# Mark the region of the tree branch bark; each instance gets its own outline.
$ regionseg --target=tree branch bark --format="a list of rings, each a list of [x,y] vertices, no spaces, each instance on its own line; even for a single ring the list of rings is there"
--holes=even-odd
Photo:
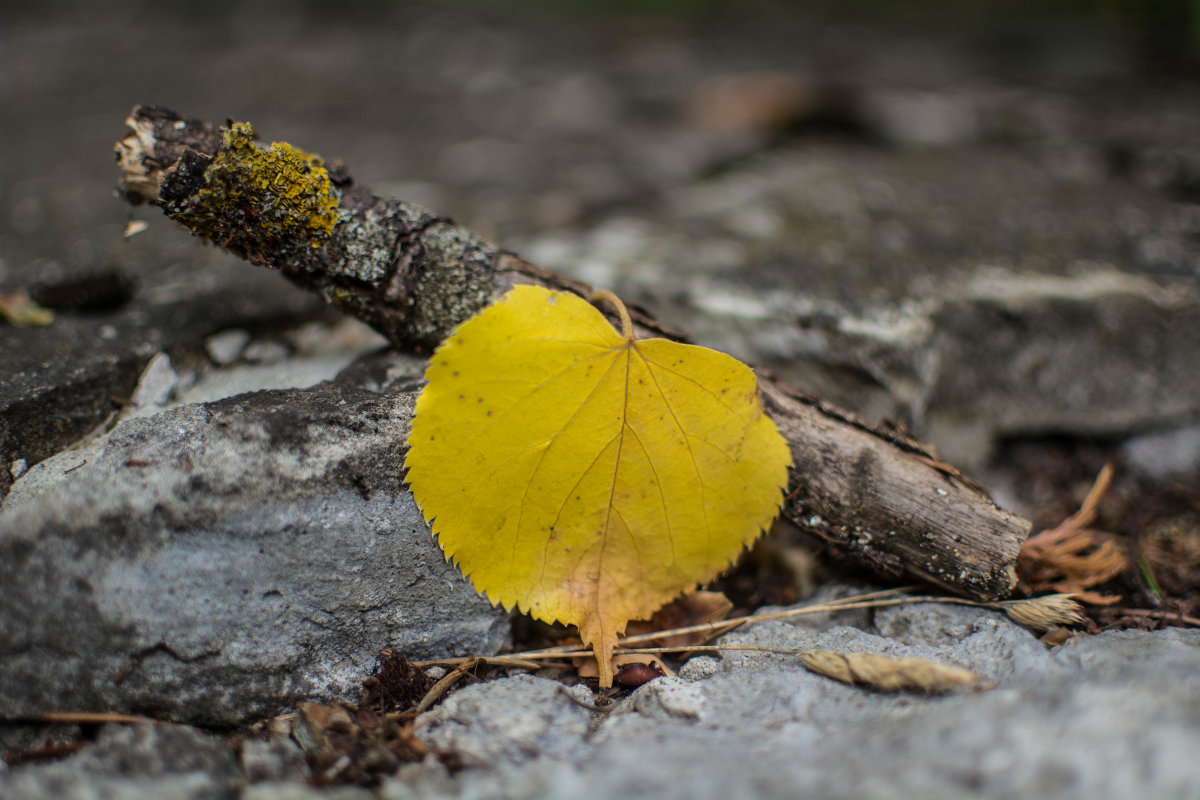
[[[251,127],[240,123],[224,129],[153,106],[138,106],[127,121],[131,130],[116,146],[123,177],[119,188],[130,203],[151,202],[198,235],[259,265],[270,266],[378,330],[399,348],[427,354],[459,324],[520,283],[591,295],[591,287],[545,271],[420,207],[375,196],[354,185],[341,166],[326,167],[321,159],[282,143],[265,148],[253,144]],[[759,373],[765,408],[790,444],[793,461],[783,515],[836,549],[890,577],[914,577],[968,597],[990,600],[1007,596],[1016,584],[1015,559],[1031,523],[996,506],[985,491],[917,442],[888,429],[873,426]],[[644,309],[630,307],[639,335],[686,341],[686,336],[655,321]]]

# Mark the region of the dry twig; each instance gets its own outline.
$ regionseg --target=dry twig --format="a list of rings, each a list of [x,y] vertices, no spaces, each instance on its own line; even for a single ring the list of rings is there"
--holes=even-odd
[[[428,353],[459,324],[520,283],[591,295],[593,288],[543,270],[420,207],[375,196],[356,186],[342,170],[328,170],[319,158],[283,143],[257,147],[249,124],[235,123],[224,129],[155,106],[138,106],[127,121],[131,130],[117,146],[123,197],[135,204],[149,201],[202,237],[256,264],[268,266],[371,325],[401,348]],[[1014,562],[1030,523],[997,507],[978,485],[938,459],[924,445],[885,427],[872,425],[760,373],[762,404],[789,442],[793,463],[783,515],[849,557],[887,576],[911,575],[957,594],[987,600],[1009,596],[1016,582]],[[641,309],[629,308],[639,335],[683,339],[684,335],[661,324]]]

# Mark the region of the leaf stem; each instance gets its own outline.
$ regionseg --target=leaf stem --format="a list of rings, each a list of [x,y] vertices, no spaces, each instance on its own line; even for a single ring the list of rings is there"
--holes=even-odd
[[[605,300],[615,308],[620,318],[622,327],[622,335],[626,340],[631,341],[634,339],[634,335],[632,321],[627,309],[618,296],[607,290],[597,290],[592,293],[591,300],[594,304]]]

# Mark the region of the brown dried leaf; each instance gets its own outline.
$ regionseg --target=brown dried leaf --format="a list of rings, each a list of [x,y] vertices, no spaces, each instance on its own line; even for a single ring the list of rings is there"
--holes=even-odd
[[[721,592],[697,591],[680,597],[664,606],[654,613],[649,620],[631,622],[626,629],[626,636],[651,633],[658,631],[689,627],[724,620],[733,608],[733,603]],[[714,635],[705,631],[663,638],[659,643],[665,647],[673,647],[704,643]]]
[[[412,721],[380,716],[370,709],[362,706],[355,708],[342,705],[301,704],[292,721],[290,732],[292,738],[303,750],[312,773],[311,781],[318,786],[338,784],[378,785],[386,775],[394,774],[403,764],[421,760],[427,753],[426,747],[415,735]]]
[[[1046,645],[1055,646],[1062,645],[1076,634],[1069,629],[1064,627],[1056,627],[1046,632],[1040,637],[1040,641]]]
[[[320,760],[327,760],[335,750],[334,742],[341,735],[349,733],[354,727],[352,718],[345,706],[304,703],[299,706],[297,715],[292,724],[292,737],[309,757]]]
[[[887,691],[914,690],[933,693],[980,686],[985,680],[978,674],[960,667],[946,665],[917,658],[896,658],[861,652],[843,653],[832,651],[809,651],[798,656],[804,666],[811,671],[851,685],[859,685]]]

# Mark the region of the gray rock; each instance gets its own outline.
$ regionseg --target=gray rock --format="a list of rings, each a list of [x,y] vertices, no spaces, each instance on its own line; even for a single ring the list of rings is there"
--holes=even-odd
[[[203,373],[188,388],[176,392],[178,401],[185,403],[209,402],[240,394],[268,389],[307,388],[334,378],[342,371],[352,366],[363,356],[385,346],[386,342],[382,336],[361,322],[348,318],[343,318],[332,324],[316,322],[285,332],[286,337],[295,343],[295,348],[288,358],[263,361],[247,364],[237,363]],[[376,387],[363,386],[374,391],[379,391]]]
[[[220,739],[188,727],[142,724],[133,726],[108,725],[102,729],[96,742],[74,757],[58,763],[30,766],[0,774],[0,795],[9,800],[43,800],[50,797],[72,800],[206,800],[236,796],[241,774],[235,758]]]
[[[1136,187],[1116,189],[1101,175],[1075,179],[1053,174],[1037,153],[985,153],[966,144],[945,149],[886,152],[813,144],[759,154],[734,169],[666,191],[658,208],[635,218],[622,206],[569,236],[557,230],[518,242],[517,248],[545,266],[609,287],[708,345],[769,369],[803,389],[866,416],[901,420],[953,462],[977,467],[998,437],[1054,433],[1116,436],[1196,421],[1200,408],[1200,334],[1193,322],[1200,313],[1200,253],[1195,244],[1194,215],[1166,196]],[[1179,262],[1169,269],[1133,258],[1151,235]]]
[[[568,697],[590,703],[590,694],[583,685],[569,689],[556,681],[525,675],[512,677],[467,687],[455,693],[436,709],[419,720],[417,734],[436,750],[453,752],[469,767],[504,765],[517,766],[532,760],[565,760],[580,754],[591,714]]]
[[[1153,480],[1160,481],[1185,478],[1200,471],[1200,424],[1175,429],[1150,433],[1135,437],[1125,442],[1121,451],[1125,465]]]
[[[406,768],[382,793],[389,798],[475,797],[544,798],[867,798],[1057,798],[1194,797],[1200,790],[1200,768],[1194,758],[1200,739],[1200,631],[1123,632],[1076,639],[1053,651],[999,613],[973,608],[922,605],[880,610],[866,630],[828,622],[821,628],[776,620],[727,634],[721,643],[792,649],[831,649],[919,657],[967,667],[995,682],[995,689],[937,697],[880,693],[844,685],[806,671],[792,655],[742,651],[692,659],[675,678],[657,679],[640,688],[612,713],[586,721],[544,682],[526,677],[463,689],[418,726],[421,735],[437,747],[458,749],[467,768],[452,776],[433,762]]]
[[[0,748],[3,758],[0,762],[0,773],[6,769],[9,756],[42,749],[48,747],[58,747],[79,741],[82,737],[80,726],[73,724],[55,724],[17,723],[8,722],[0,725]]]
[[[364,788],[349,786],[318,788],[301,783],[287,782],[268,782],[250,786],[240,795],[240,800],[371,800],[374,796],[371,791]]]
[[[251,340],[251,334],[241,329],[231,329],[207,338],[204,344],[205,350],[209,357],[218,365],[228,365],[239,359]]]
[[[863,114],[883,136],[898,144],[910,146],[951,146],[975,139],[978,135],[980,127],[977,110],[972,107],[970,98],[916,91],[888,92],[868,92],[863,101]]]
[[[210,253],[209,264],[199,257],[178,273],[168,268],[147,277],[132,300],[119,308],[89,313],[60,312],[48,328],[15,328],[0,324],[0,465],[24,460],[29,467],[67,446],[113,417],[123,401],[131,399],[152,358],[161,353],[191,357],[199,351],[204,336],[231,325],[288,320],[291,325],[321,312],[321,302],[273,275],[249,271],[228,257],[214,264]],[[138,400],[151,403],[165,398],[172,388],[170,371],[160,361]],[[12,483],[10,468],[0,469],[0,501]]]
[[[413,395],[386,396],[325,383],[313,390],[260,392],[127,421],[83,450],[65,452],[34,467],[16,483],[0,514],[0,713],[5,716],[28,716],[55,709],[128,711],[205,724],[233,725],[307,701],[351,698],[384,647],[416,658],[493,652],[507,639],[507,616],[475,594],[437,547],[403,483],[404,444]]]
[[[296,742],[289,738],[274,736],[268,740],[248,739],[242,743],[241,763],[247,779],[252,783],[276,783],[288,781],[302,781],[307,779],[311,773],[304,753]]]
[[[1103,269],[1067,278],[1005,274],[982,275],[933,313],[936,347],[941,365],[925,410],[928,434],[961,463],[977,462],[970,451],[985,455],[990,439],[998,435],[1062,433],[1114,435],[1196,418],[1200,413],[1200,371],[1194,367],[1200,357],[1200,282],[1177,282],[1164,287],[1146,278]]]
[[[159,353],[152,357],[146,366],[130,399],[131,405],[138,409],[165,405],[180,382],[180,378],[173,369],[169,357],[164,353]]]
[[[245,360],[252,363],[271,364],[279,362],[287,358],[291,351],[287,346],[278,341],[267,339],[252,342],[246,348],[242,355]]]

